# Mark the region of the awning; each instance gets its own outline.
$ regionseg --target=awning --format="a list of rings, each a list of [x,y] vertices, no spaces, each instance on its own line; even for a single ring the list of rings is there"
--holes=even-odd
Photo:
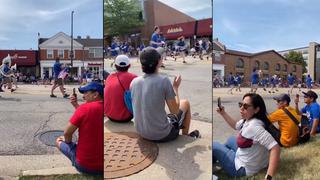
[[[160,30],[163,34],[163,36],[167,39],[176,39],[181,36],[184,36],[185,38],[192,37],[195,35],[195,21],[191,22],[189,22],[176,24],[163,26],[160,26]]]
[[[31,50],[0,50],[0,64],[2,64],[2,59],[6,57],[7,57],[8,53],[12,58],[12,56],[17,55],[17,57],[16,59],[12,59],[11,65],[17,64],[18,68],[20,66],[35,66],[36,64],[36,57],[37,51]]]
[[[199,20],[197,26],[197,36],[211,36],[212,34],[213,27],[212,22],[212,18],[207,19]]]

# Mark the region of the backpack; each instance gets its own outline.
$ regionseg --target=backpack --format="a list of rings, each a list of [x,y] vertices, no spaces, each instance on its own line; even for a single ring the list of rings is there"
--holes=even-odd
[[[307,116],[305,115],[301,115],[301,123],[299,123],[299,122],[287,109],[283,109],[284,111],[297,126],[298,126],[299,130],[298,143],[301,144],[302,144],[310,140],[310,136],[311,128],[310,130],[309,120]]]
[[[117,73],[117,78],[124,92],[124,94],[123,99],[127,109],[132,115],[133,113],[133,108],[132,103],[131,92],[130,90],[126,90],[122,84],[118,76],[118,75]]]

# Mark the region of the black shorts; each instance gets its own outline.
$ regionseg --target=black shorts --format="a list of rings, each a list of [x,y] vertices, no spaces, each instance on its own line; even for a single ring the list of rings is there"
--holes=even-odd
[[[180,129],[184,129],[183,124],[185,117],[186,112],[180,109],[178,114],[169,114],[167,115],[167,119],[170,123],[172,126],[170,133],[165,137],[159,140],[155,140],[155,142],[166,142],[174,140],[178,137]]]
[[[57,85],[61,86],[63,83],[62,82],[62,78],[55,78],[54,81]]]

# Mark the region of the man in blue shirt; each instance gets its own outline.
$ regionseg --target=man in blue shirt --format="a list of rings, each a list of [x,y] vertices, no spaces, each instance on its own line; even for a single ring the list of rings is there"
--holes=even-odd
[[[185,41],[184,36],[182,36],[177,39],[179,40],[177,44],[179,53],[180,55],[183,59],[183,63],[186,63],[185,59],[186,49],[186,45]]]
[[[151,38],[150,45],[155,48],[159,47],[161,44],[161,39],[159,35],[160,31],[159,27],[157,26],[155,26],[154,31],[154,33],[153,33]]]
[[[294,87],[295,79],[293,75],[291,74],[293,73],[290,73],[287,78],[287,80],[289,85],[290,91],[290,93],[291,95]]]
[[[234,83],[235,83],[233,74],[232,73],[231,71],[227,78],[228,86],[231,88],[227,91],[231,93],[229,94],[233,94],[232,91],[234,88]]]
[[[68,98],[69,96],[69,95],[65,93],[63,85],[63,79],[58,77],[62,69],[62,64],[60,63],[60,59],[58,58],[56,58],[56,61],[53,66],[53,78],[54,80],[53,85],[51,89],[51,93],[50,97],[54,98],[58,97],[57,96],[53,94],[54,90],[58,87],[59,87],[62,94],[64,98]]]
[[[312,88],[312,79],[310,75],[311,74],[308,74],[306,80],[306,84],[308,89],[311,90]]]
[[[252,73],[251,76],[251,88],[250,92],[256,93],[256,92],[258,89],[259,78],[259,74],[257,73],[255,68],[254,68]]]
[[[242,78],[239,73],[238,73],[235,78],[235,85],[237,85],[236,91],[242,92],[241,91],[240,87],[241,89]]]
[[[320,117],[320,109],[319,105],[316,101],[317,97],[318,98],[317,94],[313,91],[309,90],[308,92],[303,92],[304,96],[304,101],[306,104],[307,105],[300,110],[302,111],[299,111],[298,102],[299,104],[299,100],[297,97],[295,100],[296,107],[296,111],[302,113],[306,113],[306,114],[309,119],[309,121],[311,129],[310,135],[313,136],[320,132],[319,115]]]

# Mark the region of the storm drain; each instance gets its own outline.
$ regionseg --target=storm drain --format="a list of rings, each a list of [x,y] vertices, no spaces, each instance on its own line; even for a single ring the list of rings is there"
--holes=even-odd
[[[146,168],[154,162],[158,154],[159,150],[157,144],[145,140],[141,138],[138,134],[134,133],[105,133],[104,136],[104,171],[104,175],[105,179],[124,177],[133,174],[137,173]]]
[[[44,144],[48,146],[55,146],[56,139],[60,136],[63,136],[64,132],[63,130],[51,130],[43,132],[39,135],[39,140]],[[77,142],[77,136],[74,135],[72,139],[73,142]]]

